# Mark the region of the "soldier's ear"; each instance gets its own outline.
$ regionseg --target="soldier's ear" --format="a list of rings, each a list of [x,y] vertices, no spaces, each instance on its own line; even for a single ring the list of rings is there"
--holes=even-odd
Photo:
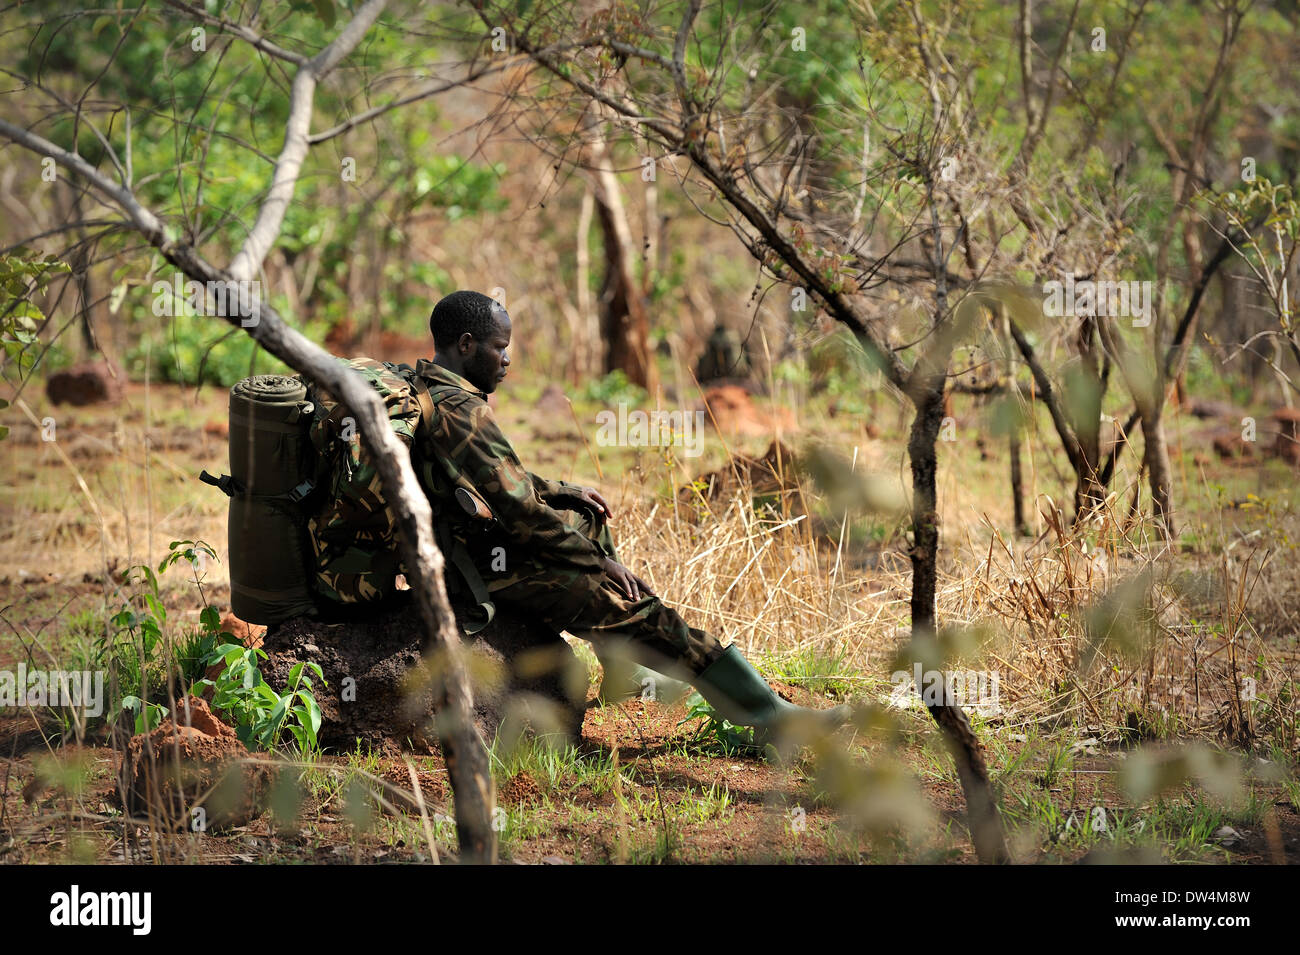
[[[467,356],[472,351],[472,347],[475,343],[475,339],[472,333],[464,331],[458,340],[457,345],[459,353],[463,356]]]

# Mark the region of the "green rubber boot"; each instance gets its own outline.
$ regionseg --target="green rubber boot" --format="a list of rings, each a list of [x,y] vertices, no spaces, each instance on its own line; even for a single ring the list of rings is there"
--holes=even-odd
[[[692,690],[690,685],[637,663],[618,653],[597,653],[598,658],[604,670],[604,676],[598,692],[599,705],[609,705],[637,698],[653,701],[665,705],[671,705],[686,696]]]
[[[822,711],[789,703],[774,692],[762,676],[733,643],[693,681],[702,696],[726,719],[734,724],[755,727],[755,745],[782,742],[808,743],[831,732],[849,720],[852,710],[846,703]]]

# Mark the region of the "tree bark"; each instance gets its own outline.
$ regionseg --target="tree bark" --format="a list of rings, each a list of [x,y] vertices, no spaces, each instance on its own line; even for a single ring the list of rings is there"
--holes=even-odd
[[[1104,501],[1107,491],[1098,479],[1101,466],[1100,431],[1103,385],[1098,365],[1097,332],[1095,318],[1084,316],[1080,318],[1077,346],[1080,357],[1080,384],[1075,390],[1073,407],[1069,408],[1073,422],[1073,428],[1079,442],[1080,454],[1076,467],[1076,485],[1074,505],[1074,522],[1077,527],[1092,514]]]
[[[914,540],[911,551],[912,573],[911,605],[913,642],[932,640],[937,633],[937,559],[940,542],[940,523],[937,505],[937,440],[943,417],[944,375],[935,375],[919,394],[912,394],[917,409],[910,431],[908,447],[913,488],[912,523]],[[955,762],[967,805],[968,824],[978,858],[985,863],[1003,864],[1010,861],[994,794],[980,743],[960,705],[948,703],[926,707],[941,730]]]
[[[1066,407],[1033,348],[1014,321],[1008,321],[1008,330],[1018,349],[1033,375],[1038,397],[1046,406],[1076,479],[1074,502],[1076,523],[1100,503],[1105,498],[1105,490],[1098,480],[1099,466],[1099,436],[1100,406],[1099,401],[1088,400],[1088,408],[1083,415],[1075,415]],[[1078,418],[1084,418],[1096,412],[1097,423],[1089,434],[1088,430]]]
[[[600,325],[604,348],[604,368],[606,372],[622,371],[631,382],[653,392],[657,386],[657,375],[649,347],[648,316],[639,284],[636,280],[633,268],[636,253],[617,177],[611,167],[603,132],[593,123],[592,130],[591,156],[595,170],[593,176],[593,197],[603,239],[605,266],[603,285],[599,300]]]
[[[1152,499],[1153,514],[1167,540],[1172,540],[1176,533],[1170,464],[1162,414],[1157,408],[1141,418],[1144,441],[1144,463],[1147,470]]]
[[[1009,438],[1009,463],[1013,510],[1013,520],[1015,531],[1020,536],[1031,536],[1025,517],[1021,447],[1019,429],[1013,425]]]
[[[1029,536],[1024,509],[1023,477],[1019,415],[1009,415],[1008,447],[1014,530],[1018,535]],[[1007,387],[1008,402],[1018,400],[1015,389],[1016,371],[1009,328],[1009,319],[1005,305],[999,303],[997,307],[997,330],[1002,342],[1004,355],[1003,372]]]
[[[584,191],[577,227],[576,244],[576,305],[579,319],[577,333],[580,339],[574,343],[577,382],[585,382],[598,373],[601,362],[600,349],[600,323],[591,302],[589,237],[594,208],[593,189],[589,183]]]

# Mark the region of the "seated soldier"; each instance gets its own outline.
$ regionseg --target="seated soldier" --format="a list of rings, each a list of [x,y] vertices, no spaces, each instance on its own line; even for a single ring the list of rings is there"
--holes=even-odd
[[[735,332],[727,328],[722,322],[718,322],[709,337],[697,363],[695,373],[697,382],[701,384],[715,381],[733,379],[739,380],[748,378],[753,370],[746,342]]]
[[[712,635],[690,626],[654,594],[647,584],[618,560],[606,523],[613,517],[609,504],[597,490],[544,480],[526,471],[497,424],[486,398],[508,374],[511,322],[505,309],[491,298],[473,291],[456,291],[438,302],[429,320],[436,356],[417,365],[416,374],[426,382],[435,410],[413,452],[418,474],[463,557],[466,553],[494,604],[500,602],[592,643],[608,672],[603,695],[610,696],[609,662],[623,655],[642,666],[688,681],[731,723],[756,727],[760,739],[776,738],[782,728],[801,720],[828,730],[846,721],[850,711],[843,705],[818,712],[783,701],[733,644],[724,649]],[[458,488],[478,496],[491,512],[491,522],[476,521],[453,503]]]

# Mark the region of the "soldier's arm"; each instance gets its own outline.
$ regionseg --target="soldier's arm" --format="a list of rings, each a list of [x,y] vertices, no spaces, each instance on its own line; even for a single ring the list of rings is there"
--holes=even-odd
[[[585,511],[598,521],[610,519],[612,515],[608,503],[597,489],[567,482],[546,480],[530,472],[528,476],[544,502],[555,510]]]
[[[556,481],[545,479],[529,471],[528,476],[541,498],[550,505],[554,499],[568,497],[576,490],[580,490],[579,486],[560,481]]]
[[[444,402],[438,420],[437,442],[445,452],[452,479],[464,477],[483,498],[512,540],[542,557],[584,572],[601,573],[605,571],[603,554],[592,540],[565,522],[562,516],[542,499],[533,475],[525,470],[485,402],[466,400],[461,402]]]

